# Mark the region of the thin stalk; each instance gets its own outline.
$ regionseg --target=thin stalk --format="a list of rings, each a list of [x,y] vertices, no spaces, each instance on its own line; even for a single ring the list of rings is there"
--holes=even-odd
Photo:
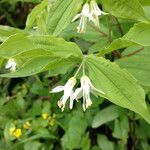
[[[83,60],[79,67],[74,76],[76,79],[76,77],[81,69],[83,65]]]
[[[109,28],[108,33],[108,39],[109,43],[112,43],[111,28],[110,19],[109,15],[107,19],[108,30]],[[118,50],[114,50],[116,51],[113,51],[114,56],[119,59],[120,57],[121,59],[121,54]]]
[[[125,57],[129,57],[134,55],[144,50],[144,47],[141,48],[127,55],[123,56],[123,59]]]
[[[113,16],[113,18],[116,23],[115,24],[121,36],[123,36],[124,35],[121,25],[119,21],[116,17]]]
[[[83,60],[75,74],[74,77],[76,77],[81,69],[82,67],[83,71],[83,75],[85,75],[85,62],[86,56],[84,56]]]

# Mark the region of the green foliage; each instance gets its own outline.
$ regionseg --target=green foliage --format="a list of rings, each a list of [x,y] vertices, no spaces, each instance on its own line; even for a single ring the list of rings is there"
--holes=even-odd
[[[109,53],[114,50],[123,48],[136,45],[145,46],[150,46],[150,42],[148,36],[149,38],[150,29],[149,31],[150,25],[150,23],[137,23],[139,24],[135,24],[133,28],[130,29],[128,33],[123,36],[122,38],[116,39],[106,48],[100,51],[99,55],[103,55],[104,54]]]
[[[44,7],[45,9],[48,5],[48,1],[46,0],[45,0],[42,2],[34,8],[28,16],[26,23],[26,28],[29,29],[32,27],[33,27],[34,24],[36,20],[40,19],[40,15],[43,14],[40,12],[44,11]]]
[[[14,34],[22,32],[22,31],[16,28],[11,27],[7,26],[4,26],[0,25],[0,40],[1,42],[5,41],[8,37]]]
[[[108,140],[106,136],[102,135],[99,135],[98,138],[98,144],[100,149],[103,150],[114,150],[113,145],[113,143]]]
[[[132,19],[140,21],[147,21],[147,20],[144,13],[143,9],[138,0],[118,0],[120,1],[116,0],[101,0],[102,2],[102,3],[107,11],[113,15],[117,17],[120,17],[128,19]]]
[[[47,29],[49,33],[55,35],[59,35],[70,23],[75,14],[76,14],[81,6],[82,6],[83,0],[58,0],[60,1],[56,1],[56,2],[52,8],[51,7],[47,20],[47,24],[46,22]]]
[[[131,57],[127,58],[127,57],[121,59],[117,61],[118,64],[124,68],[126,68],[132,75],[133,73],[133,76],[137,78],[141,85],[146,86],[150,86],[150,79],[149,81],[150,76],[149,74],[150,70],[148,69],[150,69],[149,64],[150,64],[150,60],[148,56],[149,56],[150,51],[150,47],[144,47],[144,50],[136,54]],[[133,46],[128,48],[124,51],[125,52],[121,54],[125,55],[129,55],[128,54],[133,52],[138,49],[142,49],[141,47],[137,46]]]
[[[10,58],[14,58],[18,63],[18,69],[17,71],[2,75],[0,76],[7,77],[20,77],[32,75],[41,72],[52,69],[61,63],[63,63],[67,60],[68,62],[70,58],[72,60],[71,64],[75,63],[76,62],[81,61],[82,55],[79,48],[73,43],[64,41],[63,39],[59,39],[52,36],[45,35],[33,35],[19,34],[15,34],[9,38],[2,44],[0,50],[1,48],[0,55],[4,58],[8,59]]]
[[[117,106],[111,105],[113,106],[108,106],[108,107],[100,111],[95,115],[97,116],[94,116],[92,124],[93,129],[94,128],[96,128],[110,121],[114,120],[119,117],[119,111]]]
[[[72,114],[73,116],[71,120],[69,122],[68,128],[66,132],[62,138],[62,144],[63,148],[69,149],[80,148],[80,145],[79,147],[82,138],[87,126],[87,123],[85,118],[82,112],[80,110],[79,112],[75,112]],[[69,140],[69,144],[68,142]]]
[[[135,79],[125,70],[121,70],[115,63],[111,63],[103,58],[99,58],[92,55],[87,58],[87,66],[89,73],[89,75],[93,82],[95,86],[105,92],[105,97],[112,102],[118,105],[132,110],[138,113],[142,116],[149,122],[150,122],[150,115],[148,111],[146,106],[145,99],[144,91],[139,85]],[[100,81],[99,79],[100,76]]]

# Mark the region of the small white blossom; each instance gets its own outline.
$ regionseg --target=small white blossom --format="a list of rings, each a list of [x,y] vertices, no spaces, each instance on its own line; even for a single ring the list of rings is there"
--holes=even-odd
[[[73,107],[74,95],[73,89],[76,83],[76,79],[77,78],[74,77],[70,78],[64,86],[58,86],[53,89],[52,90],[50,93],[56,93],[62,91],[64,91],[64,93],[60,100],[59,99],[58,103],[59,109],[60,107],[62,111],[64,111],[65,105],[69,97],[70,99],[70,109],[74,108]]]
[[[98,16],[101,16],[103,13],[103,15],[107,15],[109,13],[106,13],[100,10],[100,8],[98,6],[96,1],[95,0],[91,0],[90,5],[90,11],[91,19],[94,23],[95,25],[99,27],[99,20]]]
[[[16,69],[17,64],[16,63],[14,59],[9,59],[5,66],[5,69],[10,69],[11,71],[15,71]]]
[[[88,3],[85,3],[83,6],[81,13],[76,15],[73,19],[72,22],[73,22],[79,18],[80,18],[80,22],[78,27],[77,28],[77,32],[82,33],[86,32],[86,26],[88,18],[89,18],[89,20],[93,19],[91,17],[90,11],[90,7]]]
[[[103,91],[99,90],[93,86],[93,85],[90,80],[88,76],[85,75],[81,77],[81,87],[77,89],[76,90],[74,94],[74,99],[78,100],[79,99],[82,97],[83,97],[83,109],[84,111],[93,104],[92,103],[90,96],[90,92],[95,95],[94,91],[95,92],[98,92],[102,94],[105,94]]]

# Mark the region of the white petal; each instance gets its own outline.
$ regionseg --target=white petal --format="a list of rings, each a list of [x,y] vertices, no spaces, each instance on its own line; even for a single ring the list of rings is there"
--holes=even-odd
[[[71,78],[70,78],[64,86],[64,92],[66,90],[67,91],[71,91],[69,90],[73,89],[73,87],[74,87],[76,83],[76,79],[73,77]]]
[[[70,109],[74,108],[73,107],[74,99],[74,93],[73,90],[70,96]]]
[[[81,13],[79,14],[78,14],[73,18],[71,22],[73,22],[79,18],[81,17]]]
[[[83,109],[85,112],[86,109],[85,104],[82,104]]]
[[[6,69],[10,69],[11,71],[15,71],[16,69],[17,64],[16,63],[14,59],[9,59],[6,65],[5,66]]]
[[[54,88],[53,87],[52,91],[49,92],[51,93],[56,93],[64,90],[64,86],[58,86]]]
[[[90,96],[86,101],[86,109],[90,107],[92,104],[92,100],[91,102]]]
[[[83,6],[83,8],[81,14],[87,17],[91,16],[90,15],[90,8],[88,3],[85,3]]]
[[[64,94],[62,99],[62,103],[64,103],[65,104],[69,97],[70,97],[71,93],[72,90],[68,91],[64,91]]]
[[[74,99],[78,100],[79,99],[82,97],[82,88],[77,88],[75,91],[74,95]]]

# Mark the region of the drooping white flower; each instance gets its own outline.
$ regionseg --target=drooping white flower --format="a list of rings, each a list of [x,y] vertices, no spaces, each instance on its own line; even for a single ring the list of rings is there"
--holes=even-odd
[[[5,69],[10,69],[10,71],[15,71],[16,69],[16,67],[17,65],[15,60],[11,58],[11,59],[8,60],[5,66]]]
[[[92,83],[91,82],[91,81],[88,76],[85,75],[81,77],[81,87],[77,89],[76,90],[74,94],[74,99],[78,100],[79,99],[82,97],[83,97],[83,109],[84,111],[93,104],[92,103],[90,96],[90,92],[95,95],[95,92],[98,92],[102,94],[106,94],[104,92],[94,87]]]
[[[88,18],[89,20],[93,19],[91,17],[90,11],[90,7],[88,3],[85,3],[83,6],[81,13],[76,15],[73,19],[72,22],[73,22],[78,19],[80,18],[80,22],[77,28],[77,32],[82,33],[86,32],[86,26]]]
[[[59,99],[58,103],[59,109],[60,107],[62,111],[64,111],[65,105],[69,97],[70,99],[70,109],[74,108],[73,107],[74,95],[73,89],[76,83],[76,79],[77,78],[74,77],[70,78],[64,86],[58,86],[53,89],[52,90],[50,93],[56,93],[62,91],[64,91],[64,93],[60,100]]]
[[[97,16],[101,16],[103,13],[103,15],[107,15],[109,13],[106,13],[100,10],[100,9],[97,4],[96,0],[91,0],[90,5],[90,13],[91,19],[94,23],[95,25],[99,27],[99,17]]]

